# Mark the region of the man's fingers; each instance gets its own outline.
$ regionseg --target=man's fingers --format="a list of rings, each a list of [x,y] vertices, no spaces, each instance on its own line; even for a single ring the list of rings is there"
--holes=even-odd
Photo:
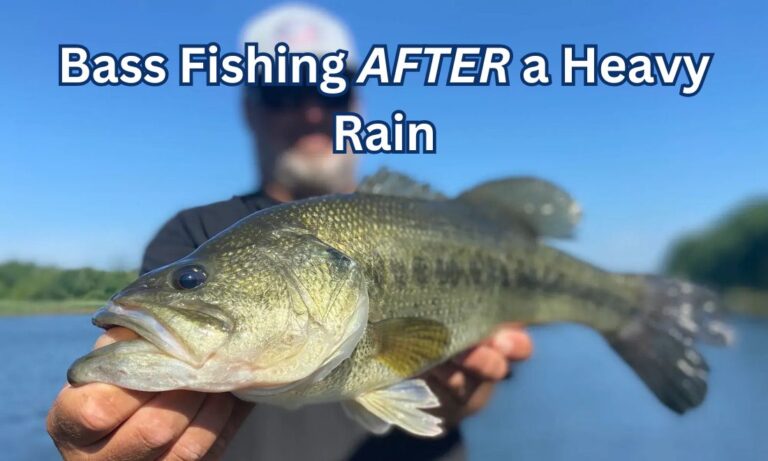
[[[472,349],[466,354],[462,356],[457,364],[464,370],[482,379],[497,381],[502,379],[509,373],[509,365],[505,356],[495,348],[487,345],[481,345]]]
[[[440,402],[440,406],[435,408],[427,409],[428,412],[443,419],[446,427],[451,427],[460,421],[463,414],[462,407],[462,403],[456,397],[455,393],[445,385],[443,381],[434,375],[426,376],[426,380],[430,388]]]
[[[463,370],[458,366],[450,362],[447,362],[435,368],[428,373],[433,382],[439,383],[445,390],[451,394],[451,398],[457,401],[463,400],[466,396],[468,392],[467,387],[468,382],[467,377]]]
[[[190,391],[169,391],[158,394],[150,401],[139,409],[117,430],[108,438],[88,448],[88,452],[99,453],[99,459],[143,460],[154,459],[167,451],[170,447],[184,432],[198,412],[207,394]]]
[[[47,420],[48,431],[55,441],[71,446],[82,447],[92,444],[110,433],[153,397],[156,393],[133,391],[102,383],[92,383],[75,387],[66,385],[59,394],[50,411]],[[136,337],[135,333],[125,328],[112,328],[97,340],[95,348],[102,347],[113,342]]]
[[[138,410],[142,405],[153,397],[154,393],[127,390],[103,383],[93,383],[76,387],[67,386],[61,391],[49,413],[47,421],[48,431],[54,440],[72,446],[84,447],[93,443],[106,436]]]
[[[456,378],[447,381],[434,374],[427,377],[428,384],[440,401],[440,407],[432,409],[429,412],[443,419],[449,427],[459,423],[465,417],[475,412],[485,404],[488,396],[493,387],[493,383],[481,380],[465,373],[458,368],[451,376]]]
[[[228,393],[208,394],[199,411],[186,430],[173,445],[167,453],[159,459],[165,461],[184,461],[199,460],[203,458],[213,445],[231,416],[235,403],[235,397]]]
[[[490,399],[495,388],[495,383],[487,381],[479,382],[477,386],[473,388],[462,408],[463,412],[462,417],[466,417],[475,413],[484,407]]]
[[[211,448],[202,460],[209,461],[217,461],[222,458],[228,445],[234,437],[241,425],[250,413],[253,408],[254,404],[249,402],[242,401],[235,398],[234,406],[230,417],[223,429]]]
[[[528,359],[532,355],[533,345],[531,339],[527,332],[519,327],[508,324],[501,327],[485,344],[489,345],[496,349],[504,355],[506,359],[516,361]]]

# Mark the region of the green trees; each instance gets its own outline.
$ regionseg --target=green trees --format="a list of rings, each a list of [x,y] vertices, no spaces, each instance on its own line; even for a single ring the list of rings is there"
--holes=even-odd
[[[710,229],[700,233],[684,237],[672,246],[666,262],[666,269],[668,273],[679,276],[723,290],[739,287],[755,290],[768,290],[768,198],[751,202],[735,210]]]
[[[108,298],[136,278],[136,273],[132,271],[104,271],[87,268],[81,269],[62,269],[21,262],[7,262],[0,265],[0,299],[19,300],[55,300],[84,299],[95,300]]]

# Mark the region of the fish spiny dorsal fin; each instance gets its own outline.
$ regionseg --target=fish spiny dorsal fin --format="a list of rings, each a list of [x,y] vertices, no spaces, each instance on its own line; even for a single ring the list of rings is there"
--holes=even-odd
[[[342,403],[347,415],[375,434],[384,434],[395,425],[415,435],[427,437],[433,437],[443,433],[442,420],[423,410],[439,407],[441,403],[423,379],[411,379],[396,384],[392,386],[365,393],[352,400]]]
[[[530,177],[515,177],[483,183],[461,194],[456,200],[469,205],[486,217],[497,222],[508,222],[520,225],[521,220],[537,237],[568,238],[573,236],[575,227],[581,216],[581,207],[564,190],[547,181]]]
[[[400,376],[404,378],[410,377],[439,362],[444,356],[450,337],[448,329],[441,323],[433,320],[417,318],[398,318],[380,321],[369,325],[368,329],[374,350],[374,359],[383,363]]]
[[[445,195],[435,190],[426,183],[419,182],[404,174],[392,171],[382,166],[377,172],[370,176],[365,177],[358,186],[357,192],[380,195],[384,195],[427,200],[444,200],[448,198]]]

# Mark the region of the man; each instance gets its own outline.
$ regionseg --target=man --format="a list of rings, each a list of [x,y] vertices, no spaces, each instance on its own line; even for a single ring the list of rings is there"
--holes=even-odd
[[[220,458],[225,451],[228,459],[270,460],[403,459],[462,459],[464,455],[457,423],[486,404],[494,384],[508,374],[507,360],[524,360],[531,352],[529,337],[519,329],[506,326],[484,344],[433,370],[425,377],[440,398],[442,406],[439,410],[449,428],[446,436],[436,439],[419,439],[396,430],[383,437],[371,436],[344,415],[339,404],[309,406],[292,412],[264,405],[254,408],[228,394],[207,394],[188,391],[153,393],[131,391],[104,384],[90,384],[76,388],[64,387],[48,416],[48,430],[65,459],[87,459],[176,460]],[[331,154],[332,113],[355,109],[355,94],[326,98],[310,87],[255,87],[246,89],[244,103],[248,125],[255,138],[261,177],[261,191],[179,213],[162,228],[147,248],[141,272],[145,272],[179,259],[242,217],[275,204],[322,194],[351,192],[355,189],[356,156]],[[292,50],[322,54],[339,49],[352,49],[351,39],[343,26],[334,18],[314,8],[292,6],[273,9],[251,22],[246,32],[246,41],[259,43],[261,50],[272,49],[277,42],[287,42]],[[96,347],[136,336],[126,329],[112,328],[97,343]]]

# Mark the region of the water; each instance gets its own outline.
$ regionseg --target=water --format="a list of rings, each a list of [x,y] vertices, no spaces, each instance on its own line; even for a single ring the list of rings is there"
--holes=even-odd
[[[45,418],[48,408],[63,385],[69,364],[78,356],[90,349],[100,331],[92,326],[88,316],[73,316],[44,316],[0,318],[0,349],[3,353],[0,363],[0,394],[2,398],[0,405],[0,445],[4,452],[2,459],[40,461],[61,459],[45,430]]]
[[[489,408],[480,415],[468,421],[465,428],[471,459],[560,460],[753,460],[764,459],[768,450],[768,320],[740,320],[735,322],[740,337],[732,349],[704,348],[712,368],[710,394],[703,406],[685,417],[679,417],[664,409],[597,335],[586,329],[573,326],[544,327],[533,331],[536,346],[535,359],[516,368],[515,378],[500,386]],[[0,351],[4,351],[0,371],[0,444],[4,452],[3,459],[44,461],[58,459],[58,455],[44,430],[44,421],[48,408],[63,383],[66,369],[72,360],[89,349],[98,334],[85,315],[0,318]]]

